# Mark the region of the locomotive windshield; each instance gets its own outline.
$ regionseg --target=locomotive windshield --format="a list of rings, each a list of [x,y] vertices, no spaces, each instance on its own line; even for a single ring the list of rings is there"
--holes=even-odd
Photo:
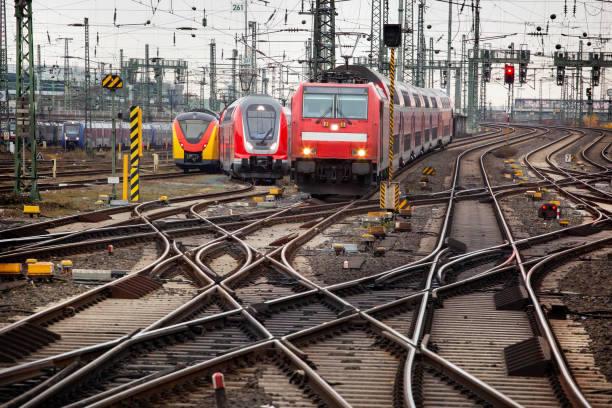
[[[321,87],[310,86],[304,87],[303,98],[303,107],[302,116],[305,118],[312,118],[323,119],[327,118],[344,119],[367,119],[368,107],[368,88],[362,87]]]
[[[250,139],[257,142],[258,145],[265,144],[265,141],[274,139],[275,135],[275,126],[277,114],[275,108],[268,104],[250,104],[246,111],[247,132]]]
[[[202,137],[205,133],[211,121],[199,120],[193,120],[180,120],[179,123],[182,132],[186,140],[190,143],[196,143],[200,141]]]
[[[74,136],[74,135],[78,136],[80,132],[80,125],[76,124],[72,124],[68,125],[65,125],[65,133],[68,135]]]

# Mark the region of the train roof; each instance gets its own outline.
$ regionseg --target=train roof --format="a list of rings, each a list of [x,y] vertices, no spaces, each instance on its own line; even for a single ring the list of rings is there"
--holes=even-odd
[[[213,121],[217,121],[218,117],[213,111],[207,110],[202,111],[197,111],[187,112],[179,114],[175,117],[175,120],[198,120]]]

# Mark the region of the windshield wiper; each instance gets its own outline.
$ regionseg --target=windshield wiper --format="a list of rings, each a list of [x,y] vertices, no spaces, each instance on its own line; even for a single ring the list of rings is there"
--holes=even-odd
[[[342,115],[338,118],[342,119],[346,119],[349,124],[352,124],[351,120],[344,115],[339,105],[338,105],[337,109],[339,114]]]
[[[320,123],[322,119],[324,119],[327,115],[328,114],[333,110],[333,104],[320,118],[319,117],[315,123]]]

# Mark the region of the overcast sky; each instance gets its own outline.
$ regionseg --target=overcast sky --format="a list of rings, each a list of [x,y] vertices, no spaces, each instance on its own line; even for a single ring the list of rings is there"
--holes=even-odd
[[[193,89],[198,88],[196,73],[209,64],[209,44],[212,38],[217,42],[217,63],[229,65],[219,67],[221,83],[229,81],[230,50],[235,47],[234,36],[244,34],[244,13],[232,11],[232,3],[244,3],[241,0],[33,0],[35,44],[41,44],[42,59],[47,66],[55,64],[63,67],[64,41],[59,37],[71,37],[69,55],[80,58],[84,57],[84,28],[67,25],[81,22],[88,16],[90,25],[90,53],[93,68],[100,61],[119,67],[119,49],[123,49],[125,57],[144,57],[145,44],[150,44],[150,55],[171,59],[188,60]],[[536,71],[537,78],[551,78],[552,54],[557,43],[572,52],[578,49],[578,38],[585,31],[589,37],[612,37],[612,1],[557,1],[527,0],[509,1],[481,0],[481,38],[517,33],[506,38],[482,41],[494,49],[505,48],[512,42],[518,47],[524,43],[533,53],[542,51],[547,58],[534,57],[529,68],[543,68]],[[295,73],[302,72],[298,60],[305,57],[304,42],[310,37],[311,16],[299,13],[302,7],[309,10],[309,0],[248,0],[248,19],[257,21],[259,29],[259,50],[266,55],[258,60],[259,66],[286,61]],[[336,0],[337,9],[336,28],[337,32],[370,32],[371,2],[366,0]],[[434,38],[437,59],[446,59],[448,3],[436,0],[427,0],[425,24],[432,27],[426,31],[427,45],[430,37]],[[472,37],[472,1],[452,0],[462,5],[453,5],[453,46],[457,54],[461,49],[462,34]],[[488,87],[489,100],[495,105],[504,104],[506,92],[503,86],[502,67],[494,67],[492,82]],[[14,1],[7,1],[8,64],[15,63],[15,32]],[[531,70],[529,85],[515,88],[515,97],[537,97],[539,84],[535,86]],[[544,97],[558,97],[560,88],[551,82],[544,82]],[[585,46],[585,51],[596,49],[610,52],[611,46],[605,41],[591,39],[592,47]],[[367,55],[370,43],[364,38],[359,40],[355,56]],[[397,22],[398,0],[389,0],[390,22]],[[535,31],[537,25],[548,31],[548,36],[538,37],[526,35]],[[340,44],[353,44],[355,37],[340,36]],[[82,59],[71,58],[70,65],[83,65]],[[612,82],[612,69],[609,70],[605,88]],[[208,26],[201,26],[205,8]],[[296,27],[305,31],[293,32],[281,31]],[[594,94],[598,99],[601,91],[596,87]],[[557,17],[554,21],[549,18],[553,12]],[[243,53],[243,46],[238,44],[239,53]],[[291,80],[300,81],[296,74]],[[563,10],[567,2],[567,15]],[[585,79],[591,72],[585,72]]]

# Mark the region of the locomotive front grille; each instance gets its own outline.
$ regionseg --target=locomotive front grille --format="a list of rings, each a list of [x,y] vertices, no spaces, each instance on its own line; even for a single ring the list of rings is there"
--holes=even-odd
[[[198,153],[189,152],[185,152],[184,159],[185,163],[186,162],[194,163],[201,162],[202,158],[201,157],[201,153],[197,152]]]

